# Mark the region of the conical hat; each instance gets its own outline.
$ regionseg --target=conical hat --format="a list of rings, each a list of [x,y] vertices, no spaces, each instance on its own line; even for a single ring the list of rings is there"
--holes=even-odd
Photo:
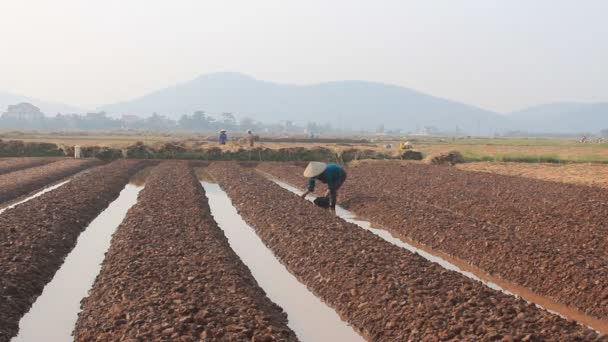
[[[304,172],[304,177],[315,177],[319,175],[323,172],[324,172],[327,167],[328,166],[324,163],[320,162],[310,162]]]

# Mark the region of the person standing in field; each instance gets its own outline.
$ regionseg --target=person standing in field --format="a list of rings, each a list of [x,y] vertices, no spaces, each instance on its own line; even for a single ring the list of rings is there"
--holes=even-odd
[[[332,163],[328,164],[320,162],[310,162],[305,170],[303,175],[308,178],[307,189],[300,197],[305,198],[310,193],[314,192],[316,183],[316,180],[326,184],[328,188],[325,194],[325,197],[329,197],[329,208],[333,211],[335,211],[338,191],[345,181],[347,176],[346,171],[340,165]]]
[[[225,129],[221,129],[223,130],[220,130],[219,139],[219,144],[221,145],[225,145],[228,139],[228,137]]]
[[[255,137],[252,132],[251,130],[247,130],[247,141],[249,142],[249,146],[252,147],[254,147]]]

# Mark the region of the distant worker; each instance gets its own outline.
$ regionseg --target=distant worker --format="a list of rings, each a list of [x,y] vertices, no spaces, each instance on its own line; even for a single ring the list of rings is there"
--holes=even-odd
[[[304,198],[310,193],[314,192],[316,183],[316,179],[327,185],[328,189],[325,193],[325,197],[329,197],[329,207],[331,210],[335,210],[337,199],[337,193],[339,189],[345,181],[347,176],[346,171],[341,166],[332,163],[328,164],[320,162],[310,162],[305,170],[303,175],[308,178],[307,191],[300,196]]]
[[[252,132],[251,130],[247,130],[247,141],[249,142],[249,146],[252,147],[254,147],[255,137]]]
[[[220,131],[219,138],[219,144],[221,145],[225,145],[228,139],[228,137],[225,129],[221,129]]]

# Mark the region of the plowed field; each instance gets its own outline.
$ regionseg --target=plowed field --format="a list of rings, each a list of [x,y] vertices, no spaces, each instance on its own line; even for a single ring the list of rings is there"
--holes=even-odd
[[[296,341],[294,333],[286,326],[287,320],[281,309],[268,299],[249,271],[231,249],[224,235],[211,216],[204,192],[193,171],[186,162],[166,162],[153,169],[136,204],[116,232],[100,273],[89,296],[83,303],[84,311],[80,314],[75,333],[76,341],[105,340],[169,340],[192,341],[202,340],[249,341]]]
[[[375,162],[358,164],[348,170],[348,180],[340,194],[339,202],[363,217],[380,224],[397,235],[409,238],[432,248],[457,257],[501,278],[530,289],[534,292],[603,320],[608,319],[608,231],[605,222],[608,215],[608,191],[601,189],[486,173],[461,171],[456,168],[407,163]],[[295,165],[264,163],[259,168],[294,183],[303,184],[302,168]]]
[[[85,160],[63,160],[41,166],[24,169],[0,175],[0,203],[16,199],[40,188],[90,167],[101,164],[97,159],[87,159]]]
[[[125,217],[126,208],[111,224],[113,235],[110,247],[96,248],[99,257],[107,250],[101,269],[83,305],[73,332],[76,341],[293,341],[306,336],[300,328],[319,325],[310,320],[300,326],[265,295],[276,299],[267,280],[280,284],[274,273],[252,273],[237,255],[224,234],[212,216],[205,193],[192,166],[202,166],[207,179],[219,183],[227,210],[213,212],[223,219],[222,228],[238,220],[250,234],[253,229],[263,243],[256,242],[286,276],[324,302],[321,307],[338,316],[369,341],[608,341],[607,337],[581,324],[543,309],[516,296],[492,288],[447,265],[392,238],[386,240],[365,229],[303,199],[269,180],[262,170],[297,186],[304,187],[303,166],[285,163],[259,163],[255,169],[234,162],[198,163],[167,161],[142,171],[136,181],[146,185]],[[338,202],[403,239],[417,242],[510,283],[521,285],[540,297],[575,308],[606,323],[608,300],[607,190],[413,163],[361,162],[348,169],[348,180],[339,192]],[[132,176],[151,162],[122,160],[95,167],[96,161],[63,160],[0,175],[0,194],[13,199],[89,167],[65,184],[0,213],[0,342],[8,342],[20,327],[25,331],[42,331],[34,319],[28,327],[18,322],[50,281],[49,288],[59,280],[80,281],[78,262],[71,269],[62,262],[71,250],[98,246],[82,243],[76,238],[93,220],[105,226],[99,215],[115,199]],[[63,333],[72,329],[72,322],[62,326]],[[285,305],[293,313],[299,314],[298,307]],[[35,307],[45,306],[44,300],[37,300]],[[309,310],[303,319],[321,310]],[[96,268],[88,277],[88,289]],[[71,252],[69,260],[80,257]]]
[[[3,174],[19,170],[33,167],[48,164],[52,162],[62,160],[59,158],[40,158],[33,157],[29,158],[12,158],[0,159],[0,174]]]
[[[286,267],[320,297],[333,307],[368,339],[378,341],[419,340],[431,336],[441,339],[498,340],[503,339],[551,340],[556,339],[595,339],[595,333],[526,303],[522,300],[491,289],[458,273],[446,270],[406,250],[387,243],[379,238],[288,192],[251,169],[240,168],[235,164],[214,164],[208,169],[235,203],[244,219],[255,228],[259,235]]]
[[[88,172],[74,177],[71,182],[59,188],[6,211],[0,215],[0,281],[0,341],[7,341],[16,334],[19,320],[27,311],[35,299],[42,291],[44,286],[53,276],[62,263],[64,258],[75,245],[77,237],[86,227],[112,200],[116,198],[129,179],[141,166],[143,162],[133,161],[117,161],[108,165],[97,167]]]

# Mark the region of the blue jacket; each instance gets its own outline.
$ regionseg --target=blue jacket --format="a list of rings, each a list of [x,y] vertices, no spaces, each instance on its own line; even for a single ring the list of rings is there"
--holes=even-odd
[[[228,138],[226,133],[220,133],[219,138],[219,143],[221,144],[225,144]]]
[[[330,163],[325,170],[325,171],[318,176],[309,178],[307,185],[307,190],[311,192],[315,190],[316,180],[318,180],[327,185],[330,192],[330,206],[335,207],[337,195],[337,191],[342,185],[346,179],[346,172],[340,165],[336,164]]]

